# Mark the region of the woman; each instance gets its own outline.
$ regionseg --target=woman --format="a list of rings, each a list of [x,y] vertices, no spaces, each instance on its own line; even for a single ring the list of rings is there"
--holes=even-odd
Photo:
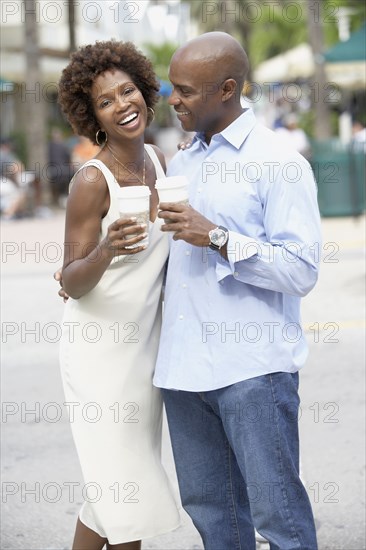
[[[60,356],[66,401],[75,403],[71,424],[85,482],[84,493],[85,501],[77,523],[73,549],[100,550],[107,542],[107,548],[134,550],[141,548],[141,538],[156,536],[179,526],[179,515],[160,458],[162,405],[159,391],[151,385],[159,338],[161,315],[161,290],[164,268],[168,254],[168,237],[160,229],[162,221],[157,218],[158,197],[154,186],[156,178],[164,176],[164,159],[160,151],[144,144],[144,132],[158,97],[158,85],[150,63],[132,44],[109,41],[86,46],[74,53],[68,66],[63,72],[59,88],[60,103],[75,132],[103,146],[95,158],[85,164],[74,176],[67,205],[63,272],[63,286],[70,298],[66,305]],[[136,219],[122,220],[119,215],[117,196],[119,186],[146,185],[151,191],[149,227],[137,223]],[[149,246],[138,245],[149,232]],[[137,247],[125,249],[133,243]]]

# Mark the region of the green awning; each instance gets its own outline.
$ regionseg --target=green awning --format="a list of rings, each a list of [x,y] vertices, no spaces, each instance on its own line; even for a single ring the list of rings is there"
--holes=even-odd
[[[351,34],[350,38],[346,41],[340,42],[335,45],[324,54],[325,60],[329,63],[351,62],[356,61],[362,61],[366,59],[366,22],[360,29]]]
[[[7,92],[12,92],[14,88],[14,84],[0,77],[0,93]]]

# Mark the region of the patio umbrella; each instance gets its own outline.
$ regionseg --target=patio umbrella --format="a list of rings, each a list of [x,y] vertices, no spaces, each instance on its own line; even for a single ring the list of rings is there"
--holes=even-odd
[[[366,85],[366,22],[360,29],[351,34],[348,40],[338,43],[327,51],[324,56],[326,63],[326,69],[328,78],[343,88],[348,88],[354,90],[363,89]]]

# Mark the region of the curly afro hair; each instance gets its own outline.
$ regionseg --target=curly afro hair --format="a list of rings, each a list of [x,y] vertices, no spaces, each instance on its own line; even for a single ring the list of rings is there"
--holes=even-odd
[[[88,138],[94,143],[96,143],[95,135],[100,127],[95,116],[90,93],[91,87],[96,77],[109,70],[121,70],[129,75],[142,94],[147,106],[153,108],[159,98],[159,85],[151,63],[131,42],[119,42],[112,40],[108,41],[98,41],[93,45],[84,46],[72,54],[70,64],[63,70],[59,85],[59,93],[58,100],[63,111],[75,132]]]

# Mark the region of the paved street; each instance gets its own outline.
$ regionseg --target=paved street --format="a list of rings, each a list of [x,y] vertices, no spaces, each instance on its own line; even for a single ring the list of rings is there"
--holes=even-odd
[[[2,290],[1,297],[2,319],[2,535],[0,547],[4,550],[70,549],[74,525],[83,496],[83,484],[67,417],[58,366],[58,342],[63,307],[51,274],[62,262],[63,212],[59,211],[50,219],[1,222],[2,251]],[[321,260],[321,274],[317,288],[303,301],[303,321],[310,347],[310,357],[301,375],[301,399],[302,475],[306,484],[316,517],[320,550],[361,550],[365,548],[364,512],[365,494],[365,435],[364,278],[365,274],[364,251],[365,219],[323,219],[323,246],[317,251]],[[190,550],[203,548],[200,540],[187,516],[182,512],[183,526],[171,534],[144,541],[143,550]],[[164,440],[164,461],[175,486],[174,469],[165,429]]]

